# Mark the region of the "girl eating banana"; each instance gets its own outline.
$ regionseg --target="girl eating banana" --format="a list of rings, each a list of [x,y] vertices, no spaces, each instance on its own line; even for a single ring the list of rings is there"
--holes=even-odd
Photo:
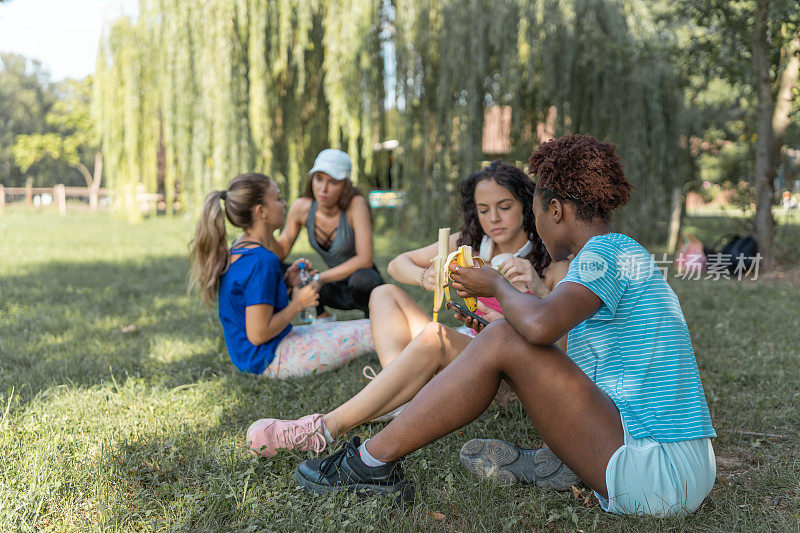
[[[352,428],[396,410],[413,398],[428,381],[453,361],[472,340],[473,334],[462,332],[435,322],[411,297],[396,285],[383,285],[374,289],[370,302],[371,326],[376,349],[383,369],[365,388],[348,401],[327,414],[311,414],[296,420],[261,419],[253,423],[247,433],[250,448],[264,457],[272,456],[280,449],[298,448],[322,451],[336,438]],[[535,186],[525,173],[511,165],[498,161],[462,180],[459,187],[464,222],[460,232],[450,236],[449,253],[462,244],[470,245],[488,263],[494,264],[516,289],[545,297],[566,271],[566,262],[552,263],[535,229],[531,206]],[[435,272],[431,265],[439,246],[435,244],[402,254],[390,263],[388,271],[397,281],[433,290]],[[501,310],[496,298],[481,298],[478,309],[490,321],[499,319]]]

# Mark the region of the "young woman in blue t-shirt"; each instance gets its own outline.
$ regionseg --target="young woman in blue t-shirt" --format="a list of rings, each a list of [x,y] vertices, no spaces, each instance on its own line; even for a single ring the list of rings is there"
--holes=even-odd
[[[374,351],[368,319],[326,324],[322,327],[300,326],[292,328],[291,319],[301,311],[318,303],[318,285],[312,284],[297,289],[299,273],[298,259],[283,276],[280,261],[275,253],[276,243],[273,232],[284,225],[286,202],[282,199],[275,183],[262,173],[241,174],[230,181],[225,190],[212,192],[207,195],[192,246],[191,285],[197,289],[202,300],[208,305],[218,302],[218,311],[228,351],[232,361],[239,370],[279,378],[307,375],[312,372],[331,369],[361,355]],[[225,227],[225,217],[231,224],[244,230],[244,235],[228,248]],[[293,288],[291,301],[287,289]]]
[[[397,460],[474,420],[487,408],[504,379],[518,395],[532,423],[554,454],[595,492],[604,510],[618,513],[668,515],[694,511],[713,488],[716,470],[710,438],[715,437],[687,327],[678,300],[651,256],[633,238],[611,231],[611,212],[629,201],[631,188],[612,145],[586,136],[573,135],[542,144],[530,158],[529,171],[538,181],[533,203],[536,228],[553,261],[572,258],[566,277],[544,298],[518,291],[492,268],[469,269],[452,266],[449,273],[460,295],[497,297],[505,316],[486,327],[453,362],[427,384],[387,427],[363,444],[356,437],[326,459],[307,460],[298,466],[295,477],[304,490],[319,493],[355,490],[409,500],[414,494]],[[550,463],[537,460],[539,454],[495,439],[474,439],[461,449],[461,462],[473,473],[505,483],[536,483],[545,486],[557,472]],[[566,353],[553,344],[569,332]],[[481,326],[466,318],[467,324],[479,330]]]

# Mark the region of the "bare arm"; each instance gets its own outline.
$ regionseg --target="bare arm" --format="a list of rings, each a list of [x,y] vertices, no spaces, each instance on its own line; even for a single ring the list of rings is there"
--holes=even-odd
[[[599,297],[586,287],[576,283],[561,283],[545,298],[523,293],[517,290],[497,272],[489,267],[477,269],[464,269],[458,273],[453,265],[449,270],[454,281],[453,286],[460,296],[477,296],[496,297],[501,305],[505,319],[531,344],[546,346],[551,345],[563,337],[574,327],[593,315],[600,307],[602,303]]]
[[[545,269],[543,279],[544,283],[548,290],[548,295],[555,287],[567,274],[569,267],[569,260],[562,260],[564,261],[553,262]]]
[[[436,256],[438,252],[438,244],[434,243],[428,246],[402,253],[390,262],[388,266],[388,273],[398,282],[410,285],[420,285],[420,279],[423,274],[430,266],[432,261]],[[450,236],[449,247],[449,252],[455,251],[457,241],[461,233],[456,233]],[[429,287],[423,287],[427,290],[432,290],[433,286]],[[431,274],[433,269],[431,268],[427,274]],[[426,278],[431,277],[426,275]]]
[[[602,303],[599,297],[587,288],[577,283],[563,283],[557,287],[544,299],[514,291],[515,295],[499,283],[497,297],[506,312],[504,315],[510,324],[532,344],[546,346],[554,343],[566,335],[573,328],[593,315],[600,307]]]
[[[541,298],[545,298],[554,288],[557,283],[566,276],[569,266],[569,261],[559,261],[561,262],[551,263],[545,270],[542,277],[539,281],[542,286],[543,292],[528,291]],[[484,314],[484,316],[489,322],[504,317],[501,313],[491,310],[480,301],[478,303],[478,314]],[[476,321],[457,313],[456,318],[465,322],[466,325],[477,331],[483,330],[483,326]],[[568,334],[566,334],[554,343],[565,352],[567,351]],[[509,283],[513,284],[513,280],[509,279]]]
[[[320,273],[320,282],[328,283],[345,279],[359,269],[373,267],[373,253],[372,225],[366,200],[363,196],[354,196],[347,211],[347,216],[355,236],[355,245],[356,255],[337,266]]]
[[[567,260],[552,263],[545,269],[543,279],[544,283],[547,288],[547,295],[551,292],[559,281],[561,281],[567,274],[569,266],[569,261]],[[566,334],[554,343],[565,352],[567,352],[568,334]]]
[[[318,300],[317,287],[314,283],[293,291],[293,298],[286,307],[275,314],[273,305],[263,304],[252,305],[245,308],[246,334],[249,341],[255,345],[263,344],[276,336],[290,323],[292,318],[303,309],[317,304]]]
[[[288,255],[298,236],[301,227],[304,226],[306,217],[311,204],[311,200],[307,198],[298,198],[291,206],[288,213],[285,225],[276,241],[277,245],[276,253],[280,260],[284,260]]]

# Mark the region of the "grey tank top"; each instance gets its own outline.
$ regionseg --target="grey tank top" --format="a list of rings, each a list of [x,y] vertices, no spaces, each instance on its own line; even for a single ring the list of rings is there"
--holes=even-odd
[[[335,236],[328,250],[324,250],[319,244],[316,238],[315,231],[315,223],[317,208],[317,202],[313,200],[307,216],[305,225],[309,242],[311,246],[322,258],[329,268],[331,268],[343,263],[356,255],[354,231],[350,225],[345,212],[341,212]]]

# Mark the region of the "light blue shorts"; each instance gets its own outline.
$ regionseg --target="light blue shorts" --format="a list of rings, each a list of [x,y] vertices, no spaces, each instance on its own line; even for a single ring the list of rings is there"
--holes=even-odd
[[[606,468],[606,481],[609,498],[604,498],[595,492],[603,509],[609,512],[620,514],[671,516],[689,513],[697,509],[713,487],[716,475],[715,455],[709,438],[660,443],[651,437],[633,439],[623,419],[624,443],[612,456]]]

